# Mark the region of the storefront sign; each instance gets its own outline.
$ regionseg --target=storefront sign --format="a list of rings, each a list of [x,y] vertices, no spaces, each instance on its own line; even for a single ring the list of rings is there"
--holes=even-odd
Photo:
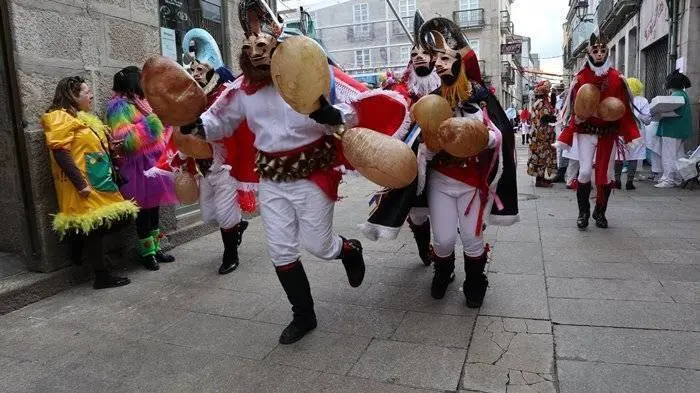
[[[641,7],[640,14],[640,49],[643,49],[669,34],[668,10],[666,0],[644,0]]]
[[[501,44],[501,53],[502,55],[513,54],[521,54],[522,52],[522,42],[515,42],[513,43]]]

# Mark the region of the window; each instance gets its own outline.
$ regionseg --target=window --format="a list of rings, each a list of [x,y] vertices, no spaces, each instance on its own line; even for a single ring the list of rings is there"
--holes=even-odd
[[[201,28],[207,31],[212,35],[222,51],[222,55],[226,54],[224,42],[224,21],[221,0],[159,0],[159,21],[161,29],[161,50],[162,54],[180,62],[183,56],[181,45],[182,38],[186,32],[193,28]]]
[[[484,16],[483,14],[483,10],[478,10],[480,7],[480,0],[459,0],[459,20],[460,26],[465,27],[471,27],[482,26],[484,22],[483,20]]]
[[[638,76],[637,72],[638,68],[637,64],[638,60],[637,54],[638,50],[637,45],[637,27],[631,29],[629,33],[628,44],[628,49],[629,59],[627,69],[627,75],[632,76]]]
[[[400,47],[400,61],[402,64],[407,63],[409,62],[410,58],[411,51],[411,47],[409,46],[404,46]]]
[[[355,53],[355,67],[358,68],[370,68],[371,66],[371,61],[370,50],[368,49],[364,49],[360,50],[356,50]]]
[[[361,24],[364,23],[369,22],[369,10],[368,3],[361,3],[353,5],[353,28],[354,38],[366,38],[370,36],[370,24]]]
[[[416,8],[416,0],[399,0],[399,12],[401,17],[411,17],[415,14]]]
[[[470,39],[468,43],[469,43],[469,45],[475,53],[478,60],[479,57],[480,59],[480,40],[478,39]]]
[[[480,0],[460,0],[459,3],[459,10],[470,10],[480,8]]]
[[[625,74],[626,72],[626,61],[625,57],[626,53],[625,51],[626,45],[626,41],[624,37],[618,41],[618,54],[617,67],[621,74]]]

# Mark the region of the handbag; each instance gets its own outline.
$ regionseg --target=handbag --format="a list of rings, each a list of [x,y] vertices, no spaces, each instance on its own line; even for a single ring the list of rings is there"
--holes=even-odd
[[[112,168],[111,175],[113,182],[119,187],[121,187],[129,182],[125,177],[120,173],[119,167],[116,163],[116,154],[112,149],[105,145],[102,139],[96,131],[91,127],[89,127],[100,143],[104,151],[107,155]]]

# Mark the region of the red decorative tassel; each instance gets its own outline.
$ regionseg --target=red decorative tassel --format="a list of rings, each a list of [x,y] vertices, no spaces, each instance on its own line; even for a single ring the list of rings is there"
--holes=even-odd
[[[256,197],[254,191],[248,191],[238,190],[238,200],[240,207],[243,212],[249,213],[253,213],[257,211],[257,202]]]

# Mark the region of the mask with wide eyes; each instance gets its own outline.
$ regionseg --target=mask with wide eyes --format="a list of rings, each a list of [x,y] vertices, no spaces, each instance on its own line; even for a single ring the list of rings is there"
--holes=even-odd
[[[607,59],[608,55],[608,50],[606,46],[601,44],[597,45],[589,46],[588,51],[588,55],[594,65],[599,66],[603,65]]]
[[[456,81],[460,71],[461,63],[461,56],[457,51],[450,49],[438,51],[434,54],[435,65],[435,70],[442,80],[447,85],[451,85]]]
[[[428,75],[432,72],[434,65],[430,53],[425,50],[419,46],[415,46],[411,51],[411,60],[413,64],[416,74],[423,77]]]
[[[253,34],[246,38],[242,47],[243,51],[249,58],[252,65],[257,68],[265,68],[270,67],[272,50],[273,50],[276,44],[276,40],[274,36],[266,33],[259,33],[257,34]]]

